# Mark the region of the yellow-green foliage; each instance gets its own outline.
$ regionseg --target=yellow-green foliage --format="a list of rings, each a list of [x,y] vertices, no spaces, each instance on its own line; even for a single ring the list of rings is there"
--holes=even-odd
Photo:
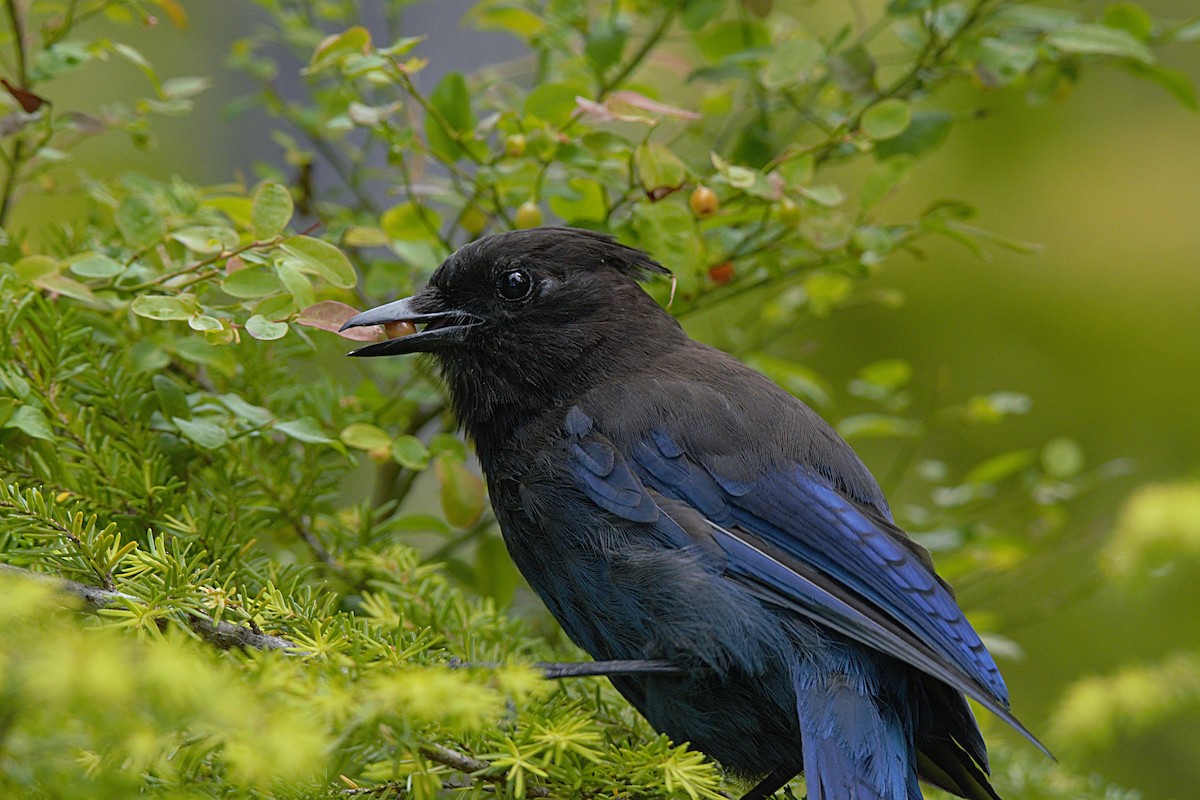
[[[1148,486],[1138,490],[1126,501],[1104,555],[1109,570],[1115,575],[1129,577],[1167,569],[1180,562],[1189,560],[1200,563],[1200,481]]]
[[[1107,675],[1090,676],[1074,683],[1061,701],[1053,717],[1053,738],[1079,750],[1099,751],[1114,744],[1119,735],[1142,732],[1161,722],[1200,710],[1200,653],[1185,650],[1173,653],[1156,663],[1135,663]],[[1124,580],[1160,576],[1200,562],[1200,483],[1190,482],[1147,486],[1138,490],[1125,502],[1111,538],[1103,552],[1103,562],[1109,574]]]
[[[34,792],[73,794],[88,786],[86,796],[124,798],[137,793],[148,779],[157,785],[184,788],[199,774],[221,775],[237,785],[266,789],[283,784],[313,784],[320,781],[334,736],[304,694],[303,663],[278,653],[258,655],[259,667],[253,671],[174,630],[152,641],[140,641],[99,625],[84,626],[64,605],[63,597],[49,588],[21,578],[0,576],[0,678],[5,711],[4,747],[0,752],[0,793],[13,796]],[[266,682],[255,677],[268,669],[287,673],[286,679]]]
[[[1053,738],[1075,748],[1100,749],[1111,744],[1120,733],[1135,733],[1173,716],[1191,713],[1200,706],[1200,654],[1176,653],[1159,663],[1127,667],[1111,675],[1086,678],[1072,685],[1053,716]]]

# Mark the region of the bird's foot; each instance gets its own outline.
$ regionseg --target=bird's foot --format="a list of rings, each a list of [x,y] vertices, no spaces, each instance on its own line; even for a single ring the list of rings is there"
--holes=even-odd
[[[644,660],[622,660],[558,663],[538,663],[536,666],[543,670],[546,679],[556,679],[578,677],[605,676],[641,674],[681,674],[685,671],[671,661],[656,659],[646,659]]]

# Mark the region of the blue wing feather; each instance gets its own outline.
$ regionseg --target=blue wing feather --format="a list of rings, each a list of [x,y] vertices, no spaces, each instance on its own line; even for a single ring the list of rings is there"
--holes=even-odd
[[[911,551],[893,538],[898,535],[886,520],[874,520],[830,486],[820,475],[799,465],[772,471],[750,482],[720,475],[693,460],[676,441],[658,430],[633,444],[625,457],[607,440],[593,430],[590,417],[574,408],[568,418],[568,431],[572,436],[570,468],[582,491],[600,507],[629,520],[679,529],[655,502],[650,490],[695,508],[711,525],[713,536],[726,557],[726,574],[759,594],[764,601],[788,608],[915,667],[970,695],[1045,750],[1008,710],[1008,693],[992,658],[944,585]]]

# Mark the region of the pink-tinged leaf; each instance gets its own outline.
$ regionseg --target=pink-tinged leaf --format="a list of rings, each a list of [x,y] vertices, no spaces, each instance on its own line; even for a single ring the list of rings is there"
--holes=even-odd
[[[616,118],[604,105],[580,96],[576,96],[576,113],[581,117],[593,122],[606,122],[615,120]]]
[[[381,341],[385,338],[382,326],[366,326],[339,331],[340,326],[360,312],[356,309],[339,301],[322,301],[301,310],[295,322],[301,325],[312,327],[336,333],[345,338],[357,341]]]
[[[660,121],[659,117],[671,117],[690,121],[701,119],[701,114],[655,101],[639,93],[626,90],[611,94],[602,104],[580,96],[576,96],[576,114],[592,122],[607,122],[616,121],[640,123],[653,126]]]
[[[694,121],[703,118],[699,113],[655,101],[639,93],[627,90],[614,92],[605,102],[611,109],[615,106],[625,105],[652,113],[675,118]]]

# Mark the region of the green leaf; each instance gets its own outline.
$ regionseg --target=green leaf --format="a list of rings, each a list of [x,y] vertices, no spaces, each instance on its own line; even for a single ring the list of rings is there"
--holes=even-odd
[[[917,156],[937,148],[947,140],[953,124],[953,116],[945,111],[921,111],[915,113],[908,127],[900,134],[892,138],[875,143],[874,153],[879,160],[886,160],[901,154]]]
[[[1169,32],[1167,41],[1176,42],[1190,42],[1200,40],[1200,18],[1197,18]]]
[[[762,79],[763,85],[770,89],[781,89],[799,83],[805,82],[809,79],[808,71],[819,63],[824,54],[823,49],[818,41],[808,38],[791,39],[778,43],[772,48]]]
[[[720,16],[725,6],[724,0],[683,0],[683,23],[688,30],[697,31]]]
[[[1073,439],[1066,437],[1057,437],[1047,442],[1043,447],[1040,456],[1042,467],[1045,473],[1051,477],[1062,480],[1073,477],[1082,471],[1084,464],[1084,454],[1083,449],[1079,443]]]
[[[372,451],[390,449],[392,442],[392,438],[387,432],[375,425],[367,423],[352,423],[343,429],[339,435],[339,439],[348,446],[359,450]]]
[[[239,241],[237,233],[232,228],[217,226],[193,226],[174,231],[170,234],[171,238],[181,243],[190,251],[200,254],[216,254],[236,247]]]
[[[863,210],[869,210],[886,197],[906,180],[912,170],[913,164],[913,158],[905,153],[881,162],[868,174],[860,194],[860,200]]]
[[[1181,71],[1158,66],[1145,64],[1140,62],[1129,61],[1123,63],[1127,70],[1139,77],[1158,84],[1174,97],[1180,104],[1193,111],[1200,110],[1200,105],[1197,100],[1196,88],[1191,79],[1187,74]]]
[[[335,441],[328,437],[317,422],[312,417],[304,417],[299,419],[285,422],[277,422],[271,427],[275,430],[285,434],[290,437],[306,443],[331,443]]]
[[[781,358],[764,353],[757,353],[747,359],[747,364],[781,386],[790,393],[810,405],[819,408],[828,408],[832,403],[832,394],[829,386],[825,379],[812,369],[793,360]]]
[[[187,98],[192,97],[208,89],[212,82],[209,78],[198,76],[181,76],[167,79],[162,82],[161,91],[164,98],[171,99]]]
[[[831,184],[798,187],[801,194],[819,205],[829,208],[837,207],[845,202],[845,194],[837,185]]]
[[[339,64],[350,55],[361,55],[367,52],[371,44],[370,32],[362,26],[353,26],[343,31],[324,38],[316,47],[305,72],[316,72],[332,65]]]
[[[207,420],[190,420],[179,417],[173,417],[172,421],[186,438],[205,449],[216,449],[226,444],[228,440],[228,436],[225,430],[215,423]]]
[[[57,295],[62,295],[85,303],[100,305],[91,289],[86,285],[58,272],[50,272],[35,278],[32,282],[34,286]]]
[[[977,72],[982,82],[989,87],[995,87],[1008,85],[1033,69],[1038,59],[1038,48],[1034,43],[1026,41],[1012,41],[990,37],[980,40],[975,57],[975,64]]]
[[[448,454],[442,454],[434,462],[434,470],[441,489],[441,501],[443,512],[449,524],[461,529],[469,528],[475,524],[483,513],[485,497],[483,481],[480,477],[466,468],[462,461]]]
[[[604,189],[600,182],[580,177],[573,177],[557,192],[548,194],[548,204],[552,212],[560,217],[568,224],[584,222],[599,222],[605,218],[608,206]]]
[[[492,599],[501,607],[507,607],[521,583],[521,576],[513,566],[502,537],[493,534],[482,537],[475,554],[474,585],[481,594]]]
[[[316,303],[314,287],[308,277],[290,264],[280,263],[275,266],[276,273],[284,287],[299,308],[305,308],[310,307]]]
[[[864,133],[873,140],[886,140],[900,135],[910,125],[912,118],[912,108],[906,101],[896,98],[888,98],[868,108],[862,117],[861,126]]]
[[[139,68],[161,96],[161,85],[157,75],[151,63],[138,50],[125,43],[117,42],[111,44],[112,50],[125,59]]]
[[[179,295],[140,295],[133,300],[130,307],[134,314],[154,320],[185,320],[199,312],[200,308],[193,295],[183,294]]]
[[[1008,452],[989,458],[973,467],[964,477],[964,483],[977,484],[998,483],[1015,475],[1026,469],[1034,463],[1036,458],[1033,450],[1023,449]]]
[[[385,211],[380,218],[380,226],[391,240],[418,241],[434,238],[431,230],[440,230],[441,220],[437,212],[431,208],[411,202],[404,202]]]
[[[635,151],[634,160],[639,182],[652,200],[661,196],[663,192],[680,188],[687,178],[687,169],[683,162],[666,146],[656,143],[641,144]]]
[[[589,63],[596,72],[601,74],[618,61],[621,57],[628,37],[625,28],[616,23],[609,17],[604,17],[591,27],[587,32],[585,39],[584,53]]]
[[[889,415],[874,413],[864,413],[845,417],[837,424],[836,429],[845,439],[864,438],[887,438],[919,436],[923,431],[923,427],[919,421]]]
[[[967,421],[979,424],[995,424],[1007,416],[1028,413],[1032,406],[1032,401],[1027,395],[1011,392],[997,392],[987,395],[974,395],[968,401],[965,413]]]
[[[910,363],[901,359],[887,359],[874,362],[860,369],[856,381],[852,383],[852,387],[860,382],[890,394],[906,386],[911,380],[914,372]],[[867,396],[851,388],[852,393],[862,396]]]
[[[77,68],[96,59],[101,53],[90,48],[87,42],[80,40],[68,40],[57,42],[46,47],[34,49],[32,76],[40,82],[50,80]]]
[[[22,404],[16,408],[3,426],[5,428],[16,429],[21,431],[30,437],[50,441],[54,440],[53,433],[48,421],[41,409],[27,404]]]
[[[69,261],[69,270],[82,278],[103,279],[110,278],[121,273],[126,269],[125,265],[105,255],[93,253],[88,253]]]
[[[44,276],[57,272],[60,267],[59,262],[49,256],[39,254],[22,257],[13,264],[13,268],[19,281],[31,283]]]
[[[517,6],[500,3],[476,3],[470,7],[463,21],[473,24],[479,30],[492,30],[506,32],[525,40],[529,40],[541,33],[546,27],[545,21],[530,10]]]
[[[262,427],[270,423],[274,418],[272,413],[265,408],[250,403],[236,394],[229,393],[216,396],[220,401],[236,416],[249,422],[256,427]]]
[[[573,81],[543,83],[531,91],[525,100],[524,109],[526,114],[540,119],[554,126],[561,126],[568,122],[576,107],[576,96],[589,96],[590,90],[585,83]]]
[[[332,285],[339,288],[353,288],[357,282],[357,276],[353,267],[348,258],[335,246],[322,240],[307,236],[294,236],[281,243],[280,248],[296,259],[302,267],[315,272]],[[303,302],[297,297],[297,305],[303,307],[313,304]]]
[[[192,416],[185,393],[173,379],[163,374],[155,374],[152,379],[152,383],[159,407],[165,416],[172,418],[177,417],[188,419]]]
[[[196,314],[188,319],[189,327],[193,330],[204,332],[211,331],[218,331],[223,329],[223,325],[220,319],[214,317],[206,314]]]
[[[270,321],[277,322],[289,320],[298,310],[289,294],[278,294],[264,299],[255,304],[251,313],[261,315]]]
[[[12,417],[14,412],[17,407],[18,402],[15,398],[9,397],[0,397],[0,428],[6,427],[4,426]]]
[[[465,460],[468,456],[467,449],[463,441],[456,434],[447,433],[434,434],[429,443],[429,451],[434,457],[443,453],[451,453],[461,460]]]
[[[470,102],[470,95],[463,74],[453,71],[444,76],[427,98],[435,113],[428,113],[425,118],[425,131],[430,147],[439,157],[452,162],[464,156],[465,152],[461,143],[468,138],[475,125],[475,119]]]
[[[275,236],[282,232],[292,217],[294,210],[293,200],[287,188],[277,182],[266,182],[259,187],[254,196],[251,212],[251,224],[254,236],[259,240],[265,240]]]
[[[829,58],[827,63],[830,74],[839,88],[852,95],[864,95],[875,91],[875,80],[876,64],[871,54],[862,45],[858,45],[837,53]]]
[[[1101,20],[1105,26],[1126,31],[1138,40],[1144,41],[1149,39],[1153,33],[1154,23],[1153,19],[1147,11],[1136,4],[1129,2],[1114,2],[1106,6]]]
[[[269,268],[256,266],[240,269],[223,278],[220,283],[221,288],[225,293],[238,298],[255,298],[270,295],[281,291],[282,287],[281,282],[275,273]]]
[[[1052,32],[1047,37],[1047,42],[1060,50],[1067,52],[1085,54],[1107,55],[1134,59],[1144,63],[1151,63],[1155,60],[1153,52],[1144,44],[1127,31],[1096,24],[1076,23]]]
[[[245,329],[253,338],[261,340],[275,340],[283,337],[288,332],[288,324],[284,322],[274,322],[259,314],[254,314],[245,322]]]
[[[408,434],[397,437],[391,444],[391,453],[394,460],[401,465],[409,469],[417,471],[426,469],[429,465],[431,454],[422,441],[414,436]]]
[[[711,62],[718,62],[749,49],[766,48],[770,45],[770,34],[764,23],[741,20],[728,19],[716,23],[707,27],[693,36],[693,40],[705,59]]]
[[[696,226],[695,218],[682,202],[677,202],[674,197],[660,202],[651,204],[642,203],[634,207],[633,218],[633,228],[642,249],[654,254],[673,274],[678,282],[678,290],[685,295],[695,291],[700,283],[705,262],[705,248]]]
[[[132,195],[120,203],[115,214],[115,222],[123,238],[134,248],[145,248],[162,240],[165,235],[165,223],[159,210],[146,198],[140,195]]]

